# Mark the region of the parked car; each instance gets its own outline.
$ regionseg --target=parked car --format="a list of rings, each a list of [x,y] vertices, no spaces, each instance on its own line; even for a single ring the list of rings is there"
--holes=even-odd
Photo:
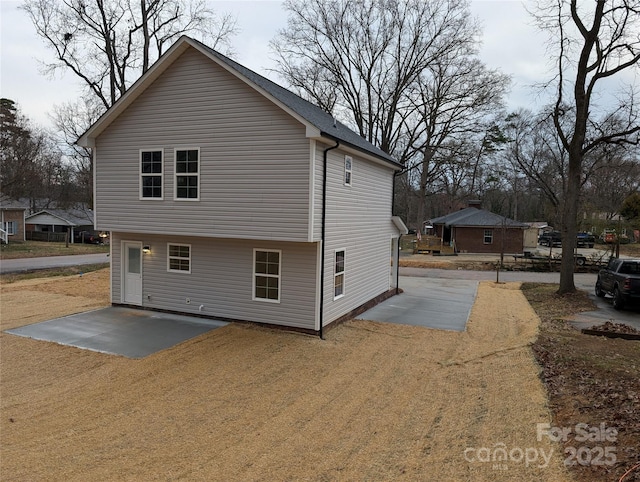
[[[538,243],[543,246],[561,246],[561,233],[557,231],[548,231],[540,235],[538,239]]]
[[[613,307],[618,310],[622,309],[627,303],[640,301],[640,259],[621,259],[615,258],[610,260],[607,266],[599,272],[595,287],[595,294],[599,297],[605,297],[607,294],[613,296]]]
[[[582,232],[577,234],[577,246],[580,247],[584,247],[593,248],[595,244],[595,236],[590,233]]]
[[[78,231],[74,233],[74,243],[97,244],[102,244],[103,241],[98,232],[92,231]]]

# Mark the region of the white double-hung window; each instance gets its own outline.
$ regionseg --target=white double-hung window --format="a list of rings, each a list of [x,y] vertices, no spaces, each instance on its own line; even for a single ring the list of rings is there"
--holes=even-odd
[[[175,199],[199,200],[200,148],[187,148],[185,149],[175,149]]]
[[[345,290],[345,249],[335,250],[334,267],[334,300],[344,296]]]
[[[352,184],[352,176],[353,160],[351,156],[345,156],[344,163],[344,185],[347,186],[351,186]]]
[[[154,149],[150,150],[140,150],[140,199],[155,199],[162,200],[163,196],[163,153],[162,149]]]
[[[15,235],[17,231],[17,221],[8,221],[2,223],[2,228],[7,234],[8,235]]]
[[[167,267],[167,271],[172,272],[178,272],[187,274],[191,273],[191,245],[183,244],[175,244],[169,243],[168,246]]]
[[[281,268],[282,255],[280,250],[272,250],[254,249],[253,291],[253,300],[265,301],[279,303],[280,301],[280,290]]]

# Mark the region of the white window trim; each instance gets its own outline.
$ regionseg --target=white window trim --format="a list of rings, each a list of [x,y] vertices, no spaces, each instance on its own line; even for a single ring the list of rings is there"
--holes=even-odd
[[[351,187],[352,186],[353,178],[353,158],[350,156],[346,155],[344,159],[344,185],[347,186]],[[348,170],[347,165],[347,160],[349,160],[351,166]],[[350,175],[349,178],[349,182],[347,182],[347,173],[351,174]]]
[[[252,300],[255,301],[273,303],[280,303],[281,297],[281,283],[282,261],[282,250],[275,249],[257,248],[253,248],[252,283]],[[260,273],[256,273],[256,252],[277,252],[279,256],[278,275],[271,275]],[[277,278],[278,282],[278,296],[277,300],[256,297],[255,293],[256,291],[256,276],[263,276]]]
[[[14,220],[12,221],[5,221],[2,223],[2,227],[8,236],[12,236],[16,234],[17,232],[18,222]],[[11,227],[12,229],[9,228]]]
[[[162,201],[164,198],[164,148],[146,148],[139,150],[139,199],[146,201]],[[142,152],[157,152],[158,150],[161,154],[161,173],[142,173]],[[160,177],[161,181],[161,197],[143,197],[143,185],[142,180],[143,176],[153,176]]]
[[[167,243],[167,272],[176,273],[187,274],[191,274],[192,260],[192,251],[191,244],[177,243]],[[189,259],[188,257],[189,265],[189,270],[178,270],[170,268],[170,261],[172,258],[179,259],[186,259],[182,257],[170,257],[170,246],[186,247],[190,248],[189,249]]]
[[[493,229],[485,229],[483,233],[483,244],[488,245],[492,245],[493,243],[494,236],[493,235]],[[486,241],[487,237],[487,232],[491,233],[490,234],[491,241],[489,242]]]
[[[333,291],[334,297],[334,301],[339,299],[345,296],[346,290],[346,248],[335,249],[334,252],[333,262],[334,280]],[[336,260],[338,252],[344,252],[344,264],[343,271],[339,273],[336,270]],[[336,296],[335,294],[336,282],[336,278],[340,275],[342,275],[342,293]]]
[[[179,201],[185,201],[189,202],[200,201],[201,190],[200,185],[200,181],[201,161],[202,163],[200,147],[187,146],[183,147],[181,146],[174,148],[174,157],[173,161],[174,175],[174,200]],[[177,173],[176,164],[177,166],[177,151],[188,151],[190,150],[196,150],[198,153],[198,169],[197,173]],[[181,176],[188,176],[193,177],[194,175],[197,179],[197,198],[182,198],[177,196],[178,187],[177,178]]]

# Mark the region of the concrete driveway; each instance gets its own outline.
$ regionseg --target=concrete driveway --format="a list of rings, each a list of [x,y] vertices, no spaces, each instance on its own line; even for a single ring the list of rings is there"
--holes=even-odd
[[[359,319],[421,326],[438,329],[457,331],[464,331],[477,293],[478,281],[465,279],[452,279],[402,276],[400,280],[400,286],[404,292],[381,303],[357,317]]]
[[[602,324],[608,321],[615,323],[623,323],[640,330],[640,306],[630,306],[620,311],[613,309],[610,296],[604,299],[595,297],[594,290],[597,274],[593,273],[576,273],[574,279],[576,288],[587,292],[591,300],[597,305],[597,310],[577,314],[568,319],[575,327],[580,329]],[[404,289],[404,282],[415,277],[431,279],[440,282],[445,280],[467,282],[474,279],[477,283],[482,280],[491,281],[496,281],[496,273],[491,271],[478,271],[413,268],[400,267],[401,279],[400,286]],[[559,283],[559,272],[540,272],[506,271],[500,273],[500,281],[513,282]],[[392,301],[399,297],[394,297],[387,301]]]
[[[593,311],[580,313],[572,316],[569,320],[573,326],[580,329],[589,328],[595,325],[600,325],[606,322],[620,323],[628,325],[640,331],[640,304],[626,306],[624,310],[615,310],[612,305],[612,298],[608,296],[605,298],[599,298],[595,296],[594,290],[590,290],[588,295],[596,305],[598,309]]]
[[[65,345],[138,359],[173,346],[189,339],[227,324],[226,322],[193,317],[120,307],[108,307],[102,309],[81,313],[7,330],[6,333],[44,341],[50,341]]]
[[[133,358],[142,358],[227,324],[221,321],[121,307],[109,307],[103,309],[82,313],[24,326],[5,331],[12,334],[40,340],[51,341],[65,345]],[[359,319],[420,326],[437,329],[456,331],[464,331],[477,293],[479,280],[495,280],[495,273],[478,271],[422,269],[402,268],[403,274],[400,278],[400,286],[404,292],[385,301],[357,317]],[[569,321],[578,328],[584,328],[610,321],[625,323],[640,330],[640,309],[617,311],[613,309],[609,299],[596,299],[592,288],[595,283],[595,275],[576,276],[576,286],[588,291],[598,307],[596,311],[578,314]],[[501,274],[501,281],[557,282],[558,273],[540,273],[510,272]]]

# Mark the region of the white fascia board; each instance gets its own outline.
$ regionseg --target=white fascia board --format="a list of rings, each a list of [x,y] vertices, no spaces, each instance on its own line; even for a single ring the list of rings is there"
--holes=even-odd
[[[404,235],[408,234],[408,229],[402,220],[399,216],[392,216],[391,219],[392,222],[399,232],[399,233]]]
[[[321,131],[316,127],[310,124],[305,124],[306,126],[306,137],[311,139],[312,140],[316,140],[321,138]]]
[[[70,226],[75,226],[75,224],[74,224],[58,215],[57,215],[46,210],[43,210],[39,212],[32,215],[28,216],[25,217],[25,221],[29,223],[30,224],[41,224],[43,223],[34,222],[33,219],[34,218],[41,215],[47,215],[62,221],[63,224]]]
[[[400,165],[396,165],[378,157],[370,154],[364,151],[350,146],[343,142],[345,141],[337,140],[331,137],[325,137],[320,135],[320,136],[313,138],[317,141],[319,141],[325,144],[334,145],[336,141],[340,143],[338,149],[353,155],[361,159],[365,159],[380,165],[394,170],[395,171],[399,171],[403,169]]]

